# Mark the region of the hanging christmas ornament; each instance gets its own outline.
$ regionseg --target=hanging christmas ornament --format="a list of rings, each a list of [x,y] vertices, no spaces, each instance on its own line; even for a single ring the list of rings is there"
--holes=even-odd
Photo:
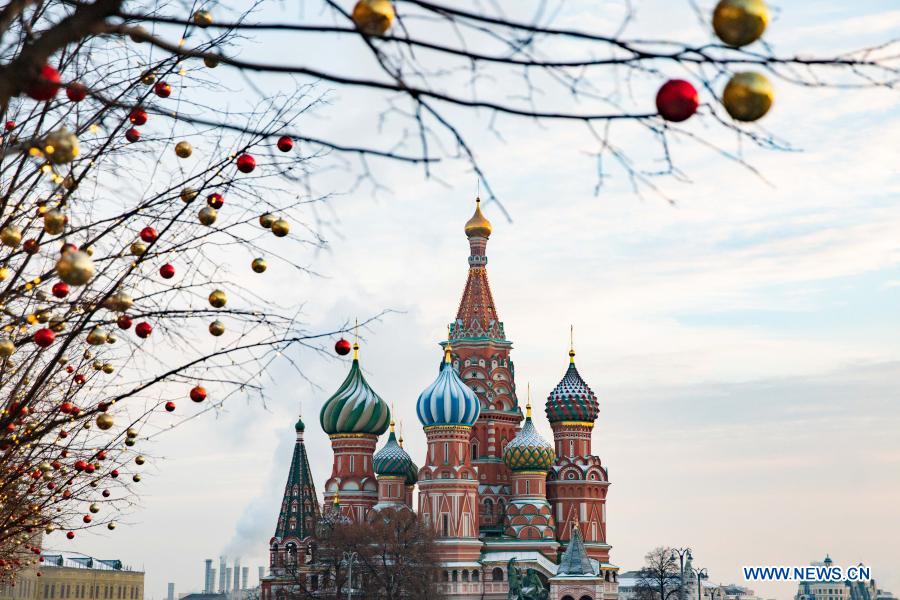
[[[196,199],[199,194],[198,190],[188,187],[181,189],[180,196],[181,200],[185,203],[189,203]]]
[[[223,196],[219,193],[211,193],[207,198],[207,205],[215,209],[220,209],[224,204],[224,200]]]
[[[212,69],[217,67],[219,63],[219,59],[212,55],[206,54],[203,59],[204,65],[208,68]]]
[[[92,503],[89,507],[90,512],[95,514],[99,512],[100,508],[100,506],[96,503]]]
[[[48,328],[44,328],[35,332],[33,336],[33,342],[42,348],[47,348],[52,344],[55,338],[55,333]]]
[[[368,35],[382,35],[390,29],[395,16],[395,12],[390,0],[359,0],[354,7],[352,14],[352,18],[358,29]]]
[[[107,413],[103,413],[97,416],[96,423],[97,427],[102,430],[107,430],[111,428],[114,424],[114,420],[112,416]]]
[[[139,241],[134,241],[130,246],[130,251],[132,255],[136,256],[140,256],[144,254],[147,250],[147,246],[143,243]]]
[[[13,354],[15,350],[15,343],[10,339],[5,337],[0,339],[0,358],[7,358]]]
[[[699,99],[698,92],[691,83],[680,79],[675,79],[668,81],[660,87],[656,97],[656,104],[658,112],[665,120],[673,122],[681,122],[691,117],[696,111],[699,105]]]
[[[110,363],[104,363],[102,367],[102,370],[104,374],[111,374],[114,372],[114,368],[112,364]],[[110,341],[115,338],[114,337],[112,334],[108,335],[108,341]]]
[[[140,455],[137,455],[134,460],[135,464],[140,465],[138,466],[145,464],[145,460],[144,456]]]
[[[152,326],[147,322],[141,322],[136,325],[135,330],[136,335],[142,339],[146,338],[150,336],[152,332]]]
[[[44,222],[44,231],[49,234],[54,235],[60,235],[64,230],[68,220],[67,216],[61,211],[57,209],[52,209],[43,214]]]
[[[14,120],[9,120],[5,122],[5,127],[6,131],[9,131],[15,128],[16,125]]]
[[[761,74],[754,72],[743,72],[736,74],[730,79],[723,92],[722,102],[730,116],[737,121],[748,122],[756,121],[765,115],[771,107],[774,97],[774,91],[768,79]]]
[[[163,98],[168,98],[171,94],[172,89],[170,85],[163,81],[158,81],[154,86],[154,92],[158,97]]]
[[[94,265],[92,260],[86,252],[69,250],[62,254],[56,265],[56,270],[61,280],[70,285],[75,286],[85,285],[92,277],[94,273]]]
[[[110,522],[107,524],[107,528],[110,530],[114,530],[116,527],[116,523],[114,522]]]
[[[147,122],[148,118],[147,111],[140,107],[134,107],[129,114],[129,121],[133,124],[138,126],[142,126]]]
[[[152,227],[148,226],[143,228],[140,232],[140,237],[144,242],[151,243],[157,239],[158,235],[157,231]]]
[[[69,293],[70,289],[67,283],[61,282],[57,282],[52,286],[51,291],[52,295],[57,298],[61,299],[66,297]]]
[[[265,272],[267,268],[267,264],[264,258],[257,258],[252,261],[251,266],[252,270],[256,273],[261,273]]]
[[[278,219],[272,223],[271,229],[273,234],[277,237],[284,237],[288,235],[290,229],[290,225],[286,220],[282,219]]]
[[[249,154],[245,153],[238,156],[236,163],[237,167],[239,171],[246,174],[250,173],[255,170],[256,166],[256,162],[254,157]]]
[[[276,217],[270,213],[263,213],[259,218],[259,222],[261,226],[267,229],[271,228],[273,224],[276,220]]]
[[[79,155],[80,149],[77,137],[74,133],[69,132],[67,128],[63,127],[48,134],[43,143],[43,151],[49,162],[55,165],[67,164],[71,162]]]
[[[141,480],[141,475],[139,474],[134,474],[132,477],[132,481],[136,483],[140,482]]]
[[[190,390],[190,398],[193,402],[198,403],[202,402],[207,398],[207,393],[204,387],[200,386],[196,386]]]
[[[18,227],[11,225],[9,225],[0,230],[0,241],[4,245],[10,247],[16,247],[21,243],[22,233]]]
[[[83,84],[77,83],[70,83],[66,89],[66,94],[70,101],[77,103],[85,99],[87,92],[87,88]]]
[[[125,137],[128,142],[133,143],[139,141],[140,137],[140,131],[135,128],[130,128],[125,132]]]
[[[54,98],[58,92],[61,84],[61,80],[59,72],[54,68],[48,65],[43,65],[34,81],[26,91],[27,95],[35,100],[42,101],[48,101]]]
[[[136,429],[132,428],[128,428],[126,431],[126,437],[129,438],[133,439],[137,437],[138,436],[138,432]]]
[[[283,152],[287,152],[291,151],[294,145],[294,142],[292,138],[288,136],[281,136],[277,142],[277,146],[279,150]]]
[[[199,10],[194,13],[192,18],[194,23],[201,28],[205,28],[209,26],[213,23],[213,19],[211,13],[206,10]]]
[[[165,410],[168,412],[174,412],[176,408],[175,402],[169,401],[165,403]],[[140,464],[142,463],[137,463]]]
[[[741,47],[749,44],[760,38],[766,29],[769,18],[768,8],[763,0],[721,0],[717,5],[713,14],[713,27],[716,34],[725,44],[734,47]]]
[[[175,274],[175,268],[172,264],[166,263],[160,267],[159,272],[160,276],[164,279],[171,279]]]
[[[125,330],[129,329],[132,325],[133,321],[131,317],[127,315],[120,315],[117,319],[117,325],[120,329]]]
[[[227,297],[224,291],[219,289],[217,289],[210,293],[208,298],[209,304],[215,308],[221,308],[225,306],[227,302]]]
[[[93,327],[87,336],[86,341],[91,345],[101,345],[106,343],[106,334],[103,330],[98,327]]]
[[[23,249],[27,254],[31,255],[36,254],[39,250],[39,244],[36,239],[31,238],[25,241],[23,245]]]
[[[104,308],[116,312],[125,312],[133,306],[133,299],[130,294],[123,291],[118,291],[107,298],[103,304]]]
[[[335,351],[338,355],[343,356],[347,355],[351,350],[351,345],[349,341],[341,337],[335,344]]]
[[[216,222],[217,216],[217,210],[209,206],[207,206],[198,211],[198,219],[200,223],[206,226],[209,226]]]
[[[192,146],[189,142],[185,141],[181,141],[176,144],[175,150],[176,155],[180,158],[185,159],[191,156],[193,150]]]
[[[75,535],[75,532],[71,531],[68,531],[66,535],[67,539],[71,540],[74,539]]]
[[[153,85],[156,80],[156,74],[152,70],[144,72],[141,76],[141,82],[145,85]]]
[[[217,320],[210,323],[208,329],[210,334],[216,337],[221,336],[225,331],[225,324]]]

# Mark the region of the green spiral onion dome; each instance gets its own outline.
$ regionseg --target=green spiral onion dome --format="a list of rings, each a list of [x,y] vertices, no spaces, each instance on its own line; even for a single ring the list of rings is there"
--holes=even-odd
[[[417,469],[407,452],[399,444],[393,428],[393,423],[391,423],[391,429],[389,437],[386,443],[373,457],[373,465],[376,475],[383,476],[404,477],[407,485],[415,484],[417,477]]]
[[[555,460],[555,452],[551,444],[540,435],[534,426],[531,416],[531,407],[528,405],[526,421],[521,430],[512,441],[507,444],[503,454],[503,459],[506,465],[513,471],[548,471]]]
[[[565,375],[548,397],[546,405],[546,413],[548,420],[552,423],[568,421],[591,423],[596,420],[599,413],[599,405],[596,396],[577,371],[574,361],[574,350],[569,351],[570,363]]]
[[[379,435],[387,430],[390,419],[389,407],[367,383],[360,369],[358,355],[358,345],[354,344],[354,358],[349,373],[337,391],[326,401],[320,413],[320,422],[323,429],[328,435],[357,433]]]

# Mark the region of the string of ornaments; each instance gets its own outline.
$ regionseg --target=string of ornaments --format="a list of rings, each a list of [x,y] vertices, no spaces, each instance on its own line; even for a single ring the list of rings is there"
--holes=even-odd
[[[714,32],[723,43],[732,48],[740,48],[755,42],[763,35],[769,20],[769,12],[764,0],[721,0],[714,9],[712,23]],[[721,104],[733,119],[740,122],[752,122],[764,117],[771,107],[774,99],[774,91],[767,77],[753,70],[733,74],[722,91]],[[699,95],[692,83],[682,79],[674,79],[668,81],[659,88],[656,98],[657,111],[663,119],[673,122],[682,122],[694,115],[699,106]]]

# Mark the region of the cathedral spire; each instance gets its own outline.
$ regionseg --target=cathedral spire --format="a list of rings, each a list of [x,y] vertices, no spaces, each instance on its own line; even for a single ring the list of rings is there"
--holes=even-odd
[[[275,536],[282,540],[288,537],[294,537],[301,540],[313,534],[316,523],[320,515],[320,510],[304,441],[305,425],[301,417],[295,424],[296,439],[295,446],[276,529]]]
[[[468,277],[458,311],[452,334],[453,339],[466,338],[486,338],[500,340],[505,340],[502,325],[497,314],[487,276],[486,267],[487,262],[486,245],[492,232],[492,226],[481,212],[480,198],[476,198],[475,212],[465,225],[465,233],[468,239],[470,248]]]

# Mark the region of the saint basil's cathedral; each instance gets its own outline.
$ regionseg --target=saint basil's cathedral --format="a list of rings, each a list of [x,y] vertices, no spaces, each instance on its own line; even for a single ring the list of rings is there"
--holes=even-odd
[[[542,437],[534,426],[529,398],[524,419],[517,396],[511,342],[497,313],[487,275],[487,244],[493,228],[476,203],[475,213],[464,226],[470,249],[468,276],[455,320],[451,322],[438,375],[419,395],[415,410],[428,439],[423,467],[417,467],[395,433],[389,407],[368,383],[361,370],[358,344],[346,379],[321,408],[320,424],[331,440],[334,468],[324,487],[325,512],[320,510],[303,440],[304,423],[296,423],[297,440],[274,538],[270,542],[270,574],[262,580],[262,600],[277,600],[295,580],[288,577],[284,566],[308,545],[320,518],[364,521],[372,512],[388,508],[413,510],[435,530],[442,572],[441,585],[448,599],[610,600],[617,597],[617,567],[611,564],[606,529],[607,470],[592,450],[591,434],[599,411],[598,400],[575,366],[575,351],[570,347],[568,367],[546,402],[545,412],[553,432],[553,444]],[[390,429],[386,443],[378,450],[378,438]],[[419,487],[415,508],[413,490]]]

